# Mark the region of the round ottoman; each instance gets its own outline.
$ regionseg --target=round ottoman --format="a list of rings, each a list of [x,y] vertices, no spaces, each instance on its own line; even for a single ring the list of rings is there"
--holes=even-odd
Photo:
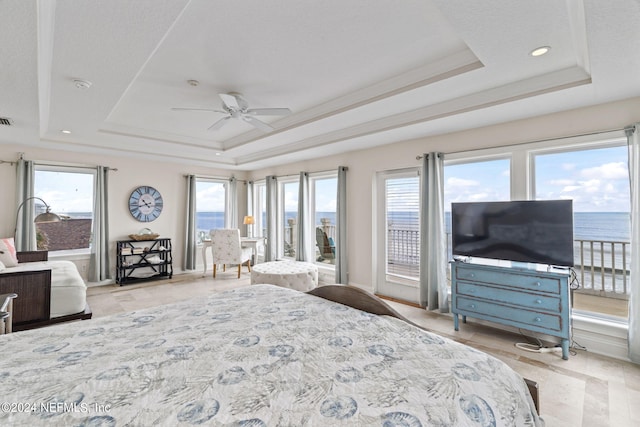
[[[305,292],[318,286],[318,270],[317,266],[311,263],[292,261],[274,261],[254,265],[251,272],[251,284],[272,284]]]

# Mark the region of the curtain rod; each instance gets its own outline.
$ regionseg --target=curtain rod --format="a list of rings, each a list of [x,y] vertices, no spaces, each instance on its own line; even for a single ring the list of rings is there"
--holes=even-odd
[[[501,148],[505,148],[514,147],[531,144],[575,138],[580,137],[596,135],[619,131],[624,131],[630,127],[628,125],[627,127],[593,132],[580,134],[536,140],[496,146],[478,148],[466,150],[446,152],[443,152],[444,155],[451,154],[466,153],[471,152],[487,150]],[[420,160],[423,156],[421,155],[416,156],[416,160]]]
[[[57,164],[45,163],[34,161],[34,164],[37,166],[63,167],[65,167],[83,169],[88,169],[95,170],[98,165],[94,166],[81,165],[77,165],[61,163]],[[118,171],[118,169],[104,166],[106,167],[104,168],[110,171]]]
[[[35,165],[38,166],[62,167],[66,167],[84,169],[95,169],[97,166],[92,166],[76,165],[60,163],[60,164],[41,163],[41,162],[34,161]],[[13,165],[17,163],[17,161],[12,161],[0,160],[0,164],[6,164]],[[118,171],[117,168],[106,167],[107,170],[114,171]]]
[[[183,177],[188,177],[192,175],[196,177],[196,178],[209,179],[219,180],[228,181],[234,177],[210,176],[202,175],[184,174]],[[239,182],[245,183],[248,181],[241,179],[237,179],[236,177],[236,181]]]
[[[300,172],[305,172],[309,174],[310,174],[331,173],[335,171],[337,171],[337,169],[329,169],[331,170],[315,171],[300,171],[299,173],[295,174],[280,175],[276,175],[277,178],[281,178],[298,177],[300,176]],[[252,180],[255,181],[257,180]]]

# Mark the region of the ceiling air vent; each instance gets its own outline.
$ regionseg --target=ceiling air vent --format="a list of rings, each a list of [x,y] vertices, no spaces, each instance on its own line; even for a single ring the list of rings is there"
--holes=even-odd
[[[4,125],[8,126],[12,125],[13,120],[7,117],[0,117],[0,125]]]

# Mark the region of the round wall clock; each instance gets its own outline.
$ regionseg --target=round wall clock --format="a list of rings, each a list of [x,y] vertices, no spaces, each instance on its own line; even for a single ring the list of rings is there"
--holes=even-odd
[[[139,221],[144,222],[149,222],[155,220],[161,213],[163,206],[163,200],[159,191],[152,187],[148,186],[140,186],[133,191],[129,199],[129,210],[133,217]]]

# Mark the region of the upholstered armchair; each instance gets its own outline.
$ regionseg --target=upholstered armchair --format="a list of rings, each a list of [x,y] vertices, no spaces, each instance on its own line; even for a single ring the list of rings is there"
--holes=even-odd
[[[213,277],[216,278],[217,264],[223,264],[223,271],[226,271],[226,265],[238,265],[238,278],[240,278],[241,272],[241,267],[246,261],[249,272],[251,271],[250,261],[253,253],[252,248],[247,247],[243,248],[241,244],[239,229],[214,229],[210,231],[213,262]]]

